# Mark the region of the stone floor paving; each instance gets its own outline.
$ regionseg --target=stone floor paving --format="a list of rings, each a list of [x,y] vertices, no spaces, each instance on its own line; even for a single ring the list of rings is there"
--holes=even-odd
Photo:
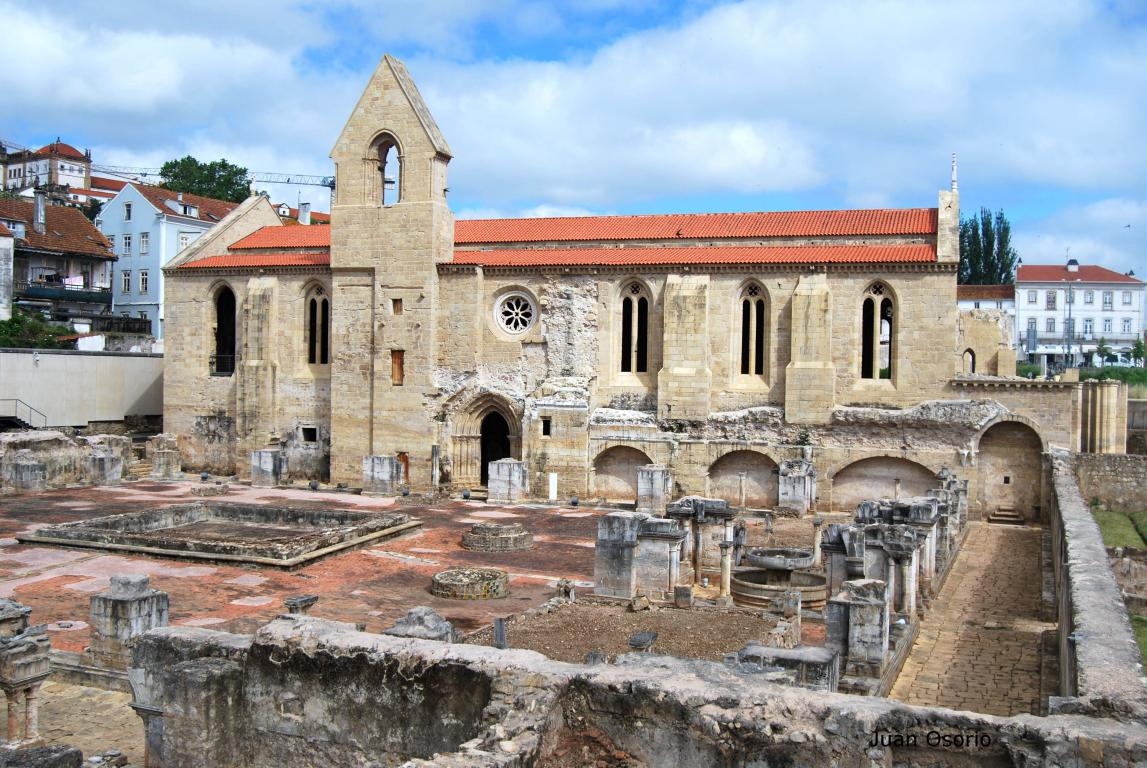
[[[79,748],[86,758],[111,749],[117,749],[127,756],[131,766],[143,766],[143,722],[128,705],[132,698],[129,694],[61,683],[50,680],[42,686],[39,719],[41,736],[49,743],[63,743]]]
[[[919,635],[889,696],[909,704],[940,706],[1003,716],[1039,712],[1041,633],[1056,626],[1040,620],[1041,578],[1041,529],[1034,527],[1020,527],[973,522],[944,588],[921,623]]]

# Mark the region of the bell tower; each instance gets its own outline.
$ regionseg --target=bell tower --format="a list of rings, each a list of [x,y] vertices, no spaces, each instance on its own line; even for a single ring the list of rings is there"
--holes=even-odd
[[[454,220],[446,202],[447,167],[452,153],[403,63],[388,55],[381,60],[330,153],[336,167],[336,198],[332,210],[330,259],[332,272],[331,481],[358,485],[362,478],[362,461],[367,456],[397,456],[407,471],[407,482],[415,489],[428,488],[431,480],[431,450],[437,426],[425,412],[425,401],[434,392],[433,371],[437,363],[438,263],[453,259]]]

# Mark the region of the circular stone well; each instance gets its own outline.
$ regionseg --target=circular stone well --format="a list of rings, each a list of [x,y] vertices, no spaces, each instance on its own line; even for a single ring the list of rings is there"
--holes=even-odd
[[[468,550],[491,552],[497,552],[526,550],[532,548],[532,535],[519,523],[509,523],[505,524],[484,522],[473,525],[471,529],[462,536],[461,546]]]
[[[474,568],[461,567],[446,570],[433,575],[431,591],[435,596],[451,599],[493,599],[506,597],[509,593],[508,580],[508,572],[490,568]]]
[[[802,608],[808,610],[822,610],[825,605],[827,589],[826,576],[804,571],[765,569],[742,569],[734,573],[731,580],[731,593],[735,605],[747,607],[768,607],[772,600],[783,597],[785,592],[796,591],[801,592]]]
[[[814,560],[814,552],[808,549],[796,548],[751,548],[746,553],[745,557],[753,567],[774,570],[798,570],[812,567]]]

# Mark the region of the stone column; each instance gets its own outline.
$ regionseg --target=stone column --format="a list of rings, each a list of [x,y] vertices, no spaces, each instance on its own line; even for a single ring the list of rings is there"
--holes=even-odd
[[[521,501],[529,496],[529,483],[525,464],[521,460],[511,459],[503,459],[489,463],[488,500],[492,503],[513,503]]]
[[[21,691],[15,690],[6,690],[5,693],[7,701],[7,738],[8,742],[15,742],[19,740],[20,736],[20,726],[19,707]]]
[[[846,582],[844,586],[849,608],[848,658],[847,665],[847,674],[864,677],[879,677],[882,672],[889,645],[889,616],[885,581],[866,579]]]
[[[743,512],[746,507],[746,484],[747,472],[741,471],[743,472],[738,472],[739,496],[739,505]]]
[[[721,574],[720,597],[726,597],[730,596],[731,590],[731,557],[732,541],[723,541],[719,544],[721,552]]]
[[[658,516],[665,516],[665,507],[669,500],[672,481],[669,468],[663,465],[652,464],[639,467],[637,471],[637,488],[636,511]]]
[[[126,576],[112,576],[109,591],[91,597],[90,615],[91,635],[89,652],[92,662],[95,666],[113,669],[126,669],[131,661],[131,651],[135,638],[152,628],[168,626],[169,599],[167,593],[151,588],[147,575]]]
[[[822,550],[821,552],[823,518],[819,517],[815,517],[811,521],[814,529],[813,548],[813,553],[814,557],[813,562],[813,567],[820,567],[822,560]]]
[[[283,466],[282,451],[278,449],[263,449],[251,451],[251,486],[257,488],[274,488],[280,483]]]
[[[39,737],[38,728],[38,717],[39,695],[40,683],[36,683],[25,690],[25,729],[24,738],[28,740],[34,740]]]
[[[395,455],[365,456],[362,461],[363,492],[391,495],[396,493],[403,482],[403,467]]]

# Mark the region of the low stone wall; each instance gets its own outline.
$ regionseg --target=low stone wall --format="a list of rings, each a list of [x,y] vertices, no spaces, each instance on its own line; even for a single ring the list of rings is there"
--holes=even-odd
[[[1075,470],[1080,492],[1084,500],[1100,499],[1107,508],[1128,512],[1147,510],[1147,455],[1089,454],[1081,454],[1076,457]]]
[[[33,491],[76,484],[89,485],[113,484],[120,482],[133,458],[130,438],[116,435],[97,435],[73,438],[54,430],[30,430],[0,433],[0,491]]]
[[[1121,457],[1095,457],[1058,451],[1051,455],[1052,503],[1049,518],[1052,542],[1051,550],[1057,602],[1058,636],[1061,698],[1052,702],[1052,711],[1077,712],[1142,721],[1147,717],[1147,687],[1143,684],[1141,658],[1119,588],[1111,570],[1098,526],[1082,496],[1073,471],[1081,465],[1087,467],[1092,458],[1112,459]]]
[[[597,763],[692,766],[733,765],[866,765],[1025,766],[1130,765],[1147,753],[1147,728],[1141,722],[1117,721],[1074,715],[995,717],[776,685],[759,676],[715,663],[639,654],[622,655],[617,664],[586,666],[555,662],[535,653],[357,633],[350,625],[302,616],[278,617],[251,637],[184,627],[153,630],[138,641],[130,674],[137,711],[144,715],[152,759],[168,768],[223,764],[252,768],[382,764],[448,768],[564,765]]]

